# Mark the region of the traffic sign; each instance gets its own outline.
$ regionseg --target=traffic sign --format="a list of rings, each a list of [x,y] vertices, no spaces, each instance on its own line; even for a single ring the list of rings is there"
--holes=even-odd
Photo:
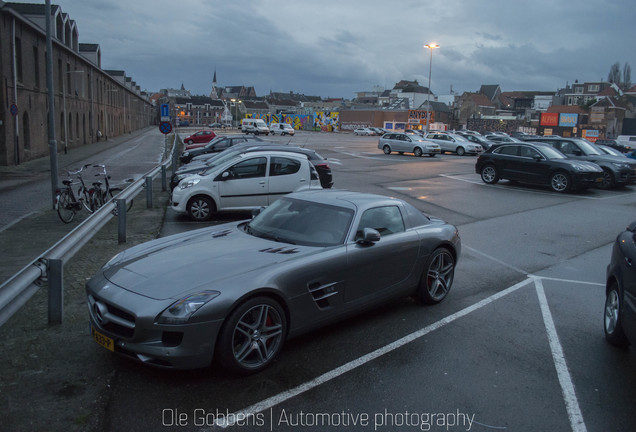
[[[17,116],[18,112],[18,108],[16,104],[14,103],[15,104],[11,104],[10,108],[10,112],[13,117]]]
[[[167,135],[168,134],[172,132],[172,125],[170,122],[164,121],[162,122],[161,122],[159,126],[160,132]]]
[[[162,104],[161,107],[161,117],[168,117],[170,116],[169,109],[169,104]]]

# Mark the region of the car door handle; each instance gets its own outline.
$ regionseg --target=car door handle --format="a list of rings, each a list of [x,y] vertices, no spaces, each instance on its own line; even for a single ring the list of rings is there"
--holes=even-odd
[[[630,258],[626,257],[625,256],[625,260],[627,264],[627,265],[631,267],[633,264],[632,260]]]
[[[259,184],[261,185],[265,185],[266,182],[264,181],[260,181]]]

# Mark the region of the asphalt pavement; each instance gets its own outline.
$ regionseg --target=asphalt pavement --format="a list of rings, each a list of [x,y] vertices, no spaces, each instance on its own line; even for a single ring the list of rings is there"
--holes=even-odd
[[[153,207],[147,208],[144,192],[137,196],[127,216],[127,243],[118,244],[117,218],[111,219],[70,261],[64,268],[64,319],[61,325],[48,325],[48,297],[47,286],[42,287],[0,330],[0,411],[2,415],[0,431],[64,430],[69,431],[98,430],[105,404],[108,386],[112,376],[100,376],[97,372],[105,368],[95,367],[97,363],[113,361],[92,348],[95,343],[90,339],[84,289],[85,281],[115,254],[136,244],[156,238],[160,232],[168,200],[168,191],[162,191],[160,178],[153,181]],[[3,283],[53,245],[87,216],[86,212],[77,214],[78,219],[69,224],[62,223],[52,205],[41,203],[35,211],[22,204],[3,202],[3,211],[18,208],[17,215],[12,222],[0,225],[0,282]],[[10,189],[26,188],[50,177],[50,159],[46,157],[11,167],[0,167],[0,192]],[[123,144],[143,131],[69,150],[58,155],[58,165],[62,173],[67,169],[75,169],[84,161],[106,150]]]

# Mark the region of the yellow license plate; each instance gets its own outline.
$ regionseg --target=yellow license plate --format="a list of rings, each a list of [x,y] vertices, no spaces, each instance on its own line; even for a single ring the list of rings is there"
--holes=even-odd
[[[601,183],[603,181],[603,177],[598,177],[596,180],[597,183]]]
[[[100,345],[111,351],[114,351],[114,341],[113,339],[106,336],[96,330],[92,326],[91,330],[92,336],[95,341]]]

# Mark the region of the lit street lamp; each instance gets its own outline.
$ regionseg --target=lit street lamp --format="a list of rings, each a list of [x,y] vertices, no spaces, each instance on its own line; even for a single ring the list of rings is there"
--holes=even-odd
[[[427,106],[427,113],[426,132],[430,131],[429,130],[429,126],[431,118],[430,114],[431,110],[430,101],[430,97],[431,89],[430,91],[431,83],[432,59],[433,49],[441,47],[435,43],[430,43],[423,46],[430,49],[429,75],[428,83]]]

